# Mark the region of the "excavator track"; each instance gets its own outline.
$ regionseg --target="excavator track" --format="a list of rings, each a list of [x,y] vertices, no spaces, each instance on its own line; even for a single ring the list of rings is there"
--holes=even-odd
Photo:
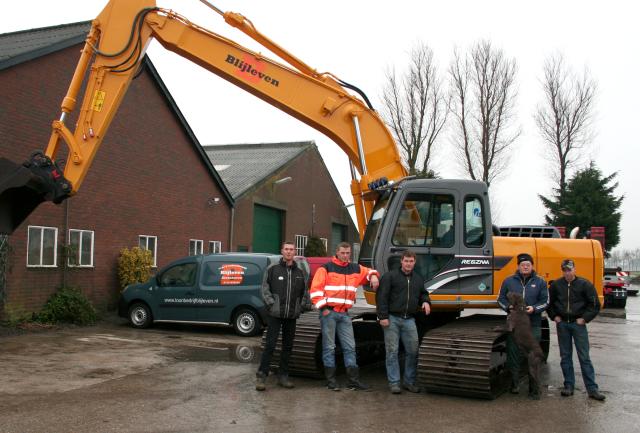
[[[505,390],[508,379],[505,374],[506,350],[506,333],[493,330],[497,326],[504,325],[504,317],[485,315],[475,315],[456,320],[443,326],[430,330],[424,335],[419,350],[418,373],[418,382],[430,392],[448,394],[487,399],[494,399]]]

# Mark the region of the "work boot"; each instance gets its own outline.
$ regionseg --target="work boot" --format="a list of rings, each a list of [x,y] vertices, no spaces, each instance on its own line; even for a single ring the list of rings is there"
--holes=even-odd
[[[401,387],[397,384],[394,384],[390,385],[390,390],[392,394],[401,394],[402,392]]]
[[[288,375],[284,374],[278,376],[278,385],[285,388],[290,389],[295,387],[295,385],[289,380]]]
[[[601,393],[597,390],[593,390],[595,391],[589,391],[588,394],[589,398],[599,401],[604,401],[606,398],[606,396]]]
[[[266,390],[266,375],[264,375],[264,374],[260,372],[256,374],[256,382],[255,389],[258,391],[262,391]]]
[[[420,388],[414,384],[406,384],[406,382],[403,386],[403,388],[413,393],[420,393]]]
[[[336,379],[336,368],[334,367],[325,367],[324,369],[325,373],[325,376],[327,380],[327,388],[334,391],[340,391],[340,387]]]
[[[574,392],[574,389],[570,387],[566,386],[562,389],[561,394],[564,397],[573,396]]]
[[[346,368],[348,380],[347,388],[351,390],[355,390],[368,391],[372,389],[369,386],[359,381],[359,367],[348,367]]]

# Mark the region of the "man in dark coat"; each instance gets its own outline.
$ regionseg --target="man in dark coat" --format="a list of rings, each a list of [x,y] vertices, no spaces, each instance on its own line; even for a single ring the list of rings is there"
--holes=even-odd
[[[605,400],[605,396],[599,392],[598,386],[595,380],[595,372],[589,354],[589,345],[587,323],[594,319],[599,312],[600,304],[595,288],[591,282],[576,275],[576,269],[574,261],[570,259],[564,259],[561,264],[563,277],[553,281],[550,286],[550,302],[548,314],[556,323],[557,334],[561,360],[561,366],[564,378],[564,389],[560,392],[563,397],[573,396],[575,385],[575,379],[572,356],[574,343],[577,352],[583,379],[589,397],[599,401]]]
[[[265,384],[271,360],[278,338],[281,328],[282,330],[282,347],[278,377],[278,384],[286,388],[294,388],[293,384],[288,377],[288,365],[295,335],[296,321],[302,312],[311,309],[309,292],[306,288],[304,271],[298,267],[294,259],[295,253],[295,245],[291,242],[284,242],[281,251],[282,257],[279,263],[271,265],[265,272],[262,288],[262,295],[268,311],[268,325],[265,346],[258,371],[256,375],[256,390],[263,391],[267,388]]]
[[[398,354],[399,344],[401,340],[405,351],[405,363],[404,380],[402,386],[409,391],[416,393],[420,391],[416,383],[418,352],[418,335],[414,316],[421,308],[427,316],[430,312],[430,299],[423,279],[414,269],[416,262],[416,255],[413,251],[405,250],[402,255],[400,269],[392,270],[383,275],[376,296],[377,315],[384,332],[386,355],[386,368],[390,389],[393,394],[401,394],[401,381]]]

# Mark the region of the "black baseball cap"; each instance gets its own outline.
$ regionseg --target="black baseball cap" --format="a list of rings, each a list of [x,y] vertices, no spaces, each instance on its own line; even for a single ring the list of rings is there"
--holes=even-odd
[[[564,259],[561,264],[562,271],[563,270],[571,270],[575,269],[575,264],[573,260],[569,259]]]
[[[517,264],[519,265],[521,262],[528,261],[532,264],[534,263],[534,261],[531,255],[527,253],[522,253],[517,256]]]

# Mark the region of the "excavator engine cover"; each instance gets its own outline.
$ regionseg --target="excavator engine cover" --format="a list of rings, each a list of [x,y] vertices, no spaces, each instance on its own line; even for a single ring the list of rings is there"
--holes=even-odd
[[[72,189],[70,182],[66,180],[57,164],[41,152],[37,152],[32,155],[30,160],[20,165],[5,158],[0,158],[0,234],[11,234],[29,215],[42,201],[52,201],[59,204],[70,195]]]

